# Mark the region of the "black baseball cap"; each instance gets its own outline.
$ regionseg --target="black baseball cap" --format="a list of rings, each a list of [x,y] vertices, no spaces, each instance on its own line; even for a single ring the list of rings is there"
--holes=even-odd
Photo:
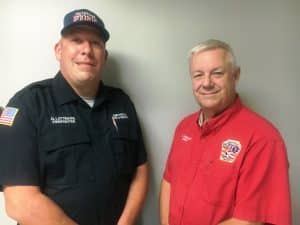
[[[64,25],[62,30],[61,31],[61,35],[64,35],[69,29],[79,25],[82,25],[90,27],[98,31],[99,31],[101,37],[105,42],[109,39],[110,35],[108,31],[107,31],[103,22],[98,15],[91,11],[87,9],[77,9],[70,12],[65,15],[63,23]]]

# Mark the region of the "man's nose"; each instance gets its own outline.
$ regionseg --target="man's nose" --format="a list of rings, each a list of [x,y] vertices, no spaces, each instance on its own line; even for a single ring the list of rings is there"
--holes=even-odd
[[[212,85],[212,79],[210,75],[209,74],[205,74],[202,81],[202,85],[205,87],[211,87]]]
[[[81,48],[82,46],[82,52],[83,54],[87,54],[91,53],[92,49],[91,43],[89,41],[85,41],[83,42]]]

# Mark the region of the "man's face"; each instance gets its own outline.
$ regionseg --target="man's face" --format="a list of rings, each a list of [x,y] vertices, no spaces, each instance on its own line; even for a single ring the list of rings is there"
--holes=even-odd
[[[226,52],[222,49],[213,49],[193,54],[190,63],[190,71],[192,82],[192,87],[194,95],[197,101],[203,110],[204,114],[206,114],[210,117],[218,114],[225,110],[227,107],[233,103],[236,95],[236,84],[239,77],[239,69],[232,66],[228,59]]]
[[[101,72],[103,68],[106,61],[107,55],[104,42],[99,36],[96,31],[85,27],[81,27],[79,28],[74,28],[64,35],[59,42],[55,47],[55,51],[56,57],[60,64],[60,69],[63,75],[68,82],[75,88],[94,83],[98,83],[101,79]]]

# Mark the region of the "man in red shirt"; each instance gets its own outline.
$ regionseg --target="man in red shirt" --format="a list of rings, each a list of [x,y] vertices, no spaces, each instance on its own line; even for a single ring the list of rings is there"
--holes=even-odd
[[[291,208],[287,153],[284,142],[279,132],[271,123],[243,105],[236,91],[236,87],[240,74],[240,70],[236,63],[233,52],[229,45],[219,40],[208,40],[196,46],[191,50],[190,63],[190,70],[193,93],[202,110],[185,117],[177,126],[162,181],[160,199],[161,225],[260,225],[264,224],[291,225]]]

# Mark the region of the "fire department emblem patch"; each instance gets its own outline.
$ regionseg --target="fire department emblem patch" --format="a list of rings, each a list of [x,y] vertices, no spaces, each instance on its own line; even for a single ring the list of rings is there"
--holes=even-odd
[[[242,147],[239,141],[235,140],[228,139],[222,143],[222,148],[220,156],[220,160],[225,162],[232,163],[234,162],[238,155],[241,150]]]

